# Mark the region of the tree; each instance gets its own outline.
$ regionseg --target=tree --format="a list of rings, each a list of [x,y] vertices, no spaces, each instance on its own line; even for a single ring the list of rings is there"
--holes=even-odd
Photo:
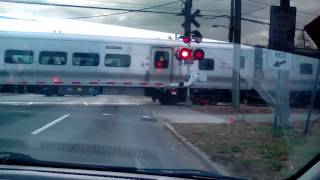
[[[298,31],[298,33],[296,33],[295,42],[295,48],[312,49],[317,49],[316,45],[315,44],[305,31]]]

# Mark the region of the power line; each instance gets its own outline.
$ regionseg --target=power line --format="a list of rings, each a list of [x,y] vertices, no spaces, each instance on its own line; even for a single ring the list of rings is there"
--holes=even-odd
[[[125,5],[138,6],[153,6],[150,4],[134,3],[124,2],[113,1],[99,0],[93,0],[97,2],[108,3],[112,3]]]
[[[129,11],[125,12],[116,13],[106,14],[98,15],[88,16],[78,17],[70,18],[66,18],[69,19],[82,19],[89,18],[104,17],[110,16],[123,14],[132,13],[132,11]],[[165,6],[172,4],[174,4],[182,1],[180,0],[178,1],[176,1],[167,3],[154,6],[147,7],[145,8],[137,9],[137,11],[141,11],[155,8]]]
[[[270,26],[270,23],[269,22],[265,22],[252,19],[242,17],[241,20],[249,22],[263,25]],[[225,15],[220,17],[224,18],[230,18],[230,16],[228,15]],[[212,20],[217,18],[204,18],[207,19],[211,19]],[[296,28],[296,30],[300,30],[298,31],[304,30],[302,29]]]
[[[304,15],[315,17],[319,15],[312,13],[304,11],[302,11],[298,9],[297,13],[303,16]],[[253,2],[258,4],[265,5],[269,7],[273,5],[279,5],[278,3],[276,4],[272,4],[266,3],[262,1],[252,0],[245,0],[248,1]],[[256,7],[258,7],[257,5]]]
[[[53,3],[39,2],[28,2],[24,1],[8,0],[0,0],[0,2],[14,3],[17,4],[28,4],[32,5],[49,6],[61,7],[68,8],[75,8],[94,9],[104,10],[121,11],[132,12],[149,13],[162,14],[171,15],[175,15],[179,16],[184,15],[180,12],[175,12],[163,11],[145,10],[134,9],[118,8],[105,7],[91,6],[76,5],[64,4]],[[220,15],[207,15],[203,14],[198,16],[210,17],[214,18]]]
[[[67,4],[50,3],[40,2],[34,2],[18,1],[12,0],[14,1],[8,0],[0,0],[0,2],[14,3],[17,4],[28,4],[32,5],[49,6],[61,7],[70,8],[81,8],[90,9],[109,10],[118,11],[137,12],[150,13],[165,14],[178,15],[182,15],[182,13],[171,12],[165,11],[159,11],[141,10],[132,9],[120,8],[103,7],[93,6],[73,5]]]

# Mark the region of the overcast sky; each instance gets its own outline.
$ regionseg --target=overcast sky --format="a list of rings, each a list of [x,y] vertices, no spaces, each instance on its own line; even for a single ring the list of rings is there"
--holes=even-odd
[[[0,2],[0,15],[19,18],[43,18],[74,19],[82,21],[125,26],[165,32],[182,34],[183,32],[181,25],[183,21],[183,17],[171,15],[131,12],[103,10],[76,8],[31,5]],[[180,13],[182,4],[180,0],[88,0],[35,0],[32,2],[43,2],[65,4],[83,5],[103,7],[134,9],[139,9],[162,5],[169,3],[169,5],[159,7],[147,10],[171,12]],[[270,5],[279,5],[279,0],[242,0],[242,16],[248,18],[264,22],[269,22]],[[200,31],[207,38],[227,41],[229,20],[228,18],[207,19],[201,18],[197,18],[201,25]],[[291,6],[296,6],[298,11],[297,16],[297,28],[301,29],[309,22],[316,17],[320,15],[320,0],[291,0]],[[269,31],[268,26],[256,23],[242,21],[242,42],[252,44],[257,44],[266,45]],[[201,9],[201,14],[210,16],[219,15],[230,15],[230,0],[194,0],[194,4],[193,9]],[[109,15],[121,12],[124,14]],[[223,26],[213,28],[212,25]],[[83,27],[88,29],[91,27],[85,26]]]

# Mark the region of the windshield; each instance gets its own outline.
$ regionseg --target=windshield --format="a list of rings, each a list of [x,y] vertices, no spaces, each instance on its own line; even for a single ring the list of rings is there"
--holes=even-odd
[[[156,0],[119,1],[107,0],[35,0],[31,1],[9,0],[0,0],[0,154],[19,154],[16,159],[26,156],[42,162],[71,164],[82,168],[117,167],[147,173],[188,177],[193,175],[238,177],[253,179],[285,179],[293,175],[320,153],[320,140],[319,111],[320,105],[319,60],[320,4],[318,0],[299,1],[295,0]]]

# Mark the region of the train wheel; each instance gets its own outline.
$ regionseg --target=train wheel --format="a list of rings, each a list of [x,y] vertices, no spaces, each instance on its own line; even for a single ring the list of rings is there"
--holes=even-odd
[[[159,101],[162,105],[167,105],[167,101],[165,97],[161,97],[160,96]]]
[[[152,96],[152,101],[155,102],[156,102],[157,98],[154,96]]]
[[[66,95],[62,93],[58,93],[57,96],[62,97]]]
[[[164,94],[159,98],[159,102],[164,105],[177,105],[178,101],[178,97],[175,95],[171,95],[170,92],[168,92]]]
[[[56,89],[54,87],[50,86],[46,87],[44,87],[43,90],[43,94],[48,97],[53,96],[55,93],[56,95]]]

